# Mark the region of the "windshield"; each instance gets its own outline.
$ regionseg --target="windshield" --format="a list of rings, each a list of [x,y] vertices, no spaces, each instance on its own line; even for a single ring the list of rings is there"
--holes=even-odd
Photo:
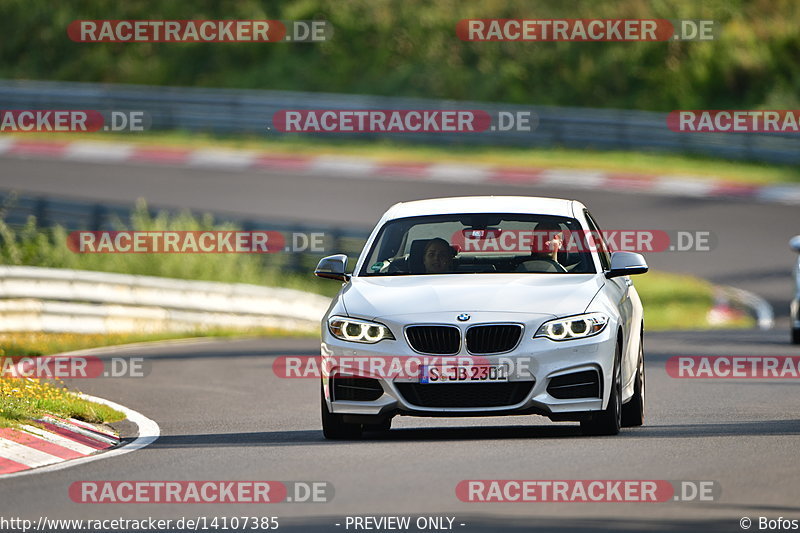
[[[584,243],[585,232],[574,218],[523,214],[450,214],[396,219],[385,224],[373,244],[360,272],[361,276],[377,276],[435,274],[500,273],[535,273],[539,274],[596,273],[591,255],[592,248]]]

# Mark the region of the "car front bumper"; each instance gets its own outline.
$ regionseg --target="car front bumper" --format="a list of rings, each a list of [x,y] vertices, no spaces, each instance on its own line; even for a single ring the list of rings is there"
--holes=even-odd
[[[545,338],[533,338],[533,332],[538,328],[538,324],[526,324],[519,345],[511,352],[499,355],[473,356],[464,352],[448,357],[425,355],[414,352],[404,339],[382,341],[375,344],[358,344],[339,340],[324,331],[321,349],[323,366],[326,370],[323,380],[326,400],[331,412],[345,415],[349,419],[377,419],[400,415],[453,417],[462,416],[490,416],[532,414],[540,414],[556,420],[578,420],[607,406],[617,341],[616,326],[610,322],[601,333],[585,339],[555,341]],[[419,384],[419,364],[440,364],[488,363],[509,365],[508,387],[514,387],[511,403],[489,406],[471,405],[464,398],[466,389],[454,389],[454,387],[472,387],[471,393],[480,395],[482,385],[496,385],[487,383]],[[383,391],[379,398],[368,401],[338,400],[332,397],[331,378],[354,376],[376,379]],[[596,372],[599,383],[598,394],[589,397],[555,398],[548,389],[553,378],[587,371]],[[371,358],[391,359],[409,370],[395,375],[375,371],[367,365],[353,363]],[[458,406],[444,406],[439,398],[437,406],[427,405],[420,397],[434,395],[440,398],[448,395],[442,390],[418,389],[418,387],[451,387],[450,392],[459,397]],[[427,395],[410,393],[410,391],[427,391]]]

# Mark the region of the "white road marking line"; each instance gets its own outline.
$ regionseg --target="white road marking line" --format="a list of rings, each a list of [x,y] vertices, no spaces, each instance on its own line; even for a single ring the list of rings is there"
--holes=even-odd
[[[75,160],[97,162],[124,161],[130,158],[134,148],[132,144],[113,143],[82,142],[79,141],[68,144],[63,158],[70,160]]]
[[[13,146],[15,144],[16,140],[12,138],[0,138],[0,153],[5,153],[9,151]]]
[[[332,157],[323,156],[312,159],[309,171],[318,174],[331,175],[339,177],[351,177],[356,178],[371,177],[379,166],[376,162],[369,160],[354,158]]]
[[[492,175],[492,170],[486,167],[462,165],[450,164],[433,164],[428,169],[427,173],[422,173],[427,179],[433,181],[453,182],[474,183],[479,183],[488,181]]]
[[[676,195],[681,196],[706,197],[711,195],[711,191],[717,186],[715,180],[688,179],[679,177],[665,176],[660,176],[655,180],[650,192],[656,193]]]
[[[784,186],[777,185],[773,186],[766,186],[759,189],[754,196],[760,200],[795,205],[800,204],[800,187],[788,185]]]
[[[590,171],[571,169],[561,169],[555,168],[545,170],[540,173],[537,185],[543,185],[585,188],[600,188],[605,182],[607,178],[606,173],[598,171]]]
[[[238,150],[195,150],[189,154],[186,164],[193,167],[208,167],[234,169],[242,169],[247,168],[253,165],[259,155],[257,152]]]

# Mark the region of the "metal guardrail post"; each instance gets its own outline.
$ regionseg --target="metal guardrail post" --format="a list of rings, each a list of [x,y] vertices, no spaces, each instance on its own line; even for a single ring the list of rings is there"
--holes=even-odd
[[[33,213],[36,218],[37,224],[41,226],[46,227],[50,225],[48,214],[48,201],[43,197],[38,197],[35,204],[34,213]]]
[[[91,217],[91,228],[99,231],[103,229],[105,225],[106,217],[106,211],[105,207],[101,204],[95,204],[92,210]]]

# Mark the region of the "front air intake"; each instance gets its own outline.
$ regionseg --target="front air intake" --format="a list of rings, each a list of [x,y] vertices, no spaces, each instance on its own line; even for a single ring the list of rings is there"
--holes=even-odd
[[[551,378],[546,391],[554,398],[561,399],[600,398],[600,381],[598,372],[594,370],[588,370],[559,376]]]
[[[509,352],[515,348],[519,342],[522,334],[523,326],[516,324],[494,324],[492,325],[479,325],[470,327],[467,331],[466,336],[466,346],[469,353],[479,355],[489,355]]]
[[[426,325],[406,327],[406,336],[410,346],[418,353],[437,355],[454,355],[458,353],[460,348],[460,330],[452,326]]]

